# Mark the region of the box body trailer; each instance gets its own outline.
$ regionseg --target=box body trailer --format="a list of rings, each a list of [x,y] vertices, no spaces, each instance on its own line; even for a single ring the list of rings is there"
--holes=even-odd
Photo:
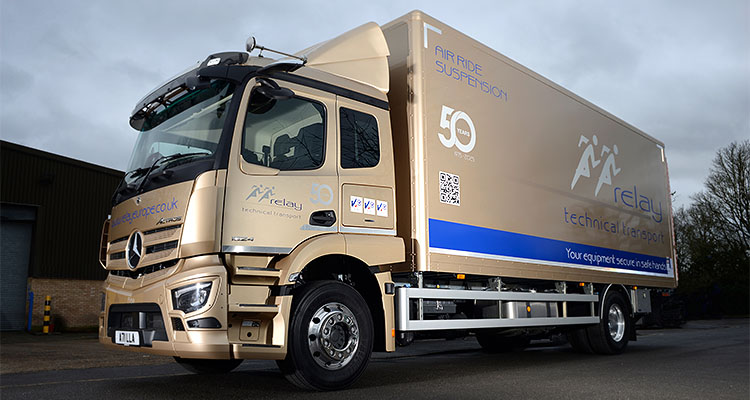
[[[675,281],[668,179],[662,143],[548,80],[440,22],[425,16],[418,20],[395,21],[384,28],[391,52],[391,102],[394,132],[407,132],[395,139],[404,141],[395,149],[409,152],[396,158],[397,181],[403,180],[403,190],[411,195],[399,197],[399,232],[409,232],[407,243],[415,243],[418,270],[574,281],[672,287]]]
[[[101,261],[110,274],[104,286],[99,341],[114,347],[170,355],[195,372],[231,370],[243,359],[275,359],[292,383],[319,391],[350,386],[366,367],[371,351],[393,351],[423,334],[474,334],[484,348],[494,351],[523,346],[535,337],[564,332],[575,349],[606,354],[620,353],[634,336],[634,321],[649,312],[648,288],[672,288],[677,284],[667,166],[662,143],[514,61],[417,10],[381,27],[373,22],[278,61],[247,55],[257,49],[273,52],[248,41],[248,53],[218,53],[161,86],[138,102],[130,124],[140,132],[126,177],[114,195],[112,216],[103,227]]]

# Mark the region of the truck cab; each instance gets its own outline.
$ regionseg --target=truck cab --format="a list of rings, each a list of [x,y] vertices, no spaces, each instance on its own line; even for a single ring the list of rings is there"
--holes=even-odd
[[[394,350],[393,326],[384,326],[384,315],[393,313],[393,290],[388,266],[404,262],[404,241],[397,237],[392,143],[387,92],[388,79],[387,46],[378,26],[370,23],[347,34],[344,46],[357,46],[359,52],[343,51],[341,41],[303,52],[304,63],[294,59],[280,62],[239,52],[213,54],[197,66],[162,85],[139,102],[129,122],[139,133],[124,179],[115,192],[111,219],[104,224],[101,263],[110,272],[103,295],[99,337],[103,344],[176,357],[184,365],[197,370],[229,368],[245,358],[286,359],[293,292],[301,283],[319,280],[329,282],[317,291],[326,294],[339,291],[360,301],[353,305],[340,301],[320,304],[316,320],[326,320],[335,327],[335,338],[328,338],[315,355],[304,350],[328,371],[337,371],[357,357],[362,370],[372,349]],[[379,335],[358,341],[351,331],[374,325]],[[328,336],[332,330],[309,323],[309,330]],[[342,309],[326,312],[333,303]]]

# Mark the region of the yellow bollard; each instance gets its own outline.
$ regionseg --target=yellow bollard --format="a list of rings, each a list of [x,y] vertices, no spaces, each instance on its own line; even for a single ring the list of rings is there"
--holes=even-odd
[[[49,334],[50,315],[51,305],[51,296],[46,296],[45,299],[44,308],[44,312],[43,333],[45,334]]]

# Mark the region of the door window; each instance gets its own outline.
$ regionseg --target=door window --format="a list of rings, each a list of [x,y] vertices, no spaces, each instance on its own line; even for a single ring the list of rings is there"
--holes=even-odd
[[[325,107],[321,104],[301,98],[288,98],[290,99],[271,100],[258,104],[250,104],[245,120],[242,143],[242,157],[246,162],[282,170],[306,170],[319,168],[323,164],[325,136]]]
[[[342,168],[363,168],[376,166],[379,162],[380,156],[378,127],[376,118],[369,114],[341,107],[340,112],[341,152],[341,164]]]

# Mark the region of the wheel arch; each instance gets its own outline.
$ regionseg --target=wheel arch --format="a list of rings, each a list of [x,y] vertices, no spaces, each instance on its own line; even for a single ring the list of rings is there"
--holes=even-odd
[[[275,267],[281,271],[280,284],[326,280],[339,280],[352,286],[364,299],[368,305],[373,321],[374,351],[393,351],[395,347],[395,340],[390,333],[394,323],[393,294],[385,293],[385,283],[391,282],[390,272],[380,272],[379,266],[402,262],[406,257],[402,238],[386,236],[341,234],[320,235],[307,240],[278,262]]]

